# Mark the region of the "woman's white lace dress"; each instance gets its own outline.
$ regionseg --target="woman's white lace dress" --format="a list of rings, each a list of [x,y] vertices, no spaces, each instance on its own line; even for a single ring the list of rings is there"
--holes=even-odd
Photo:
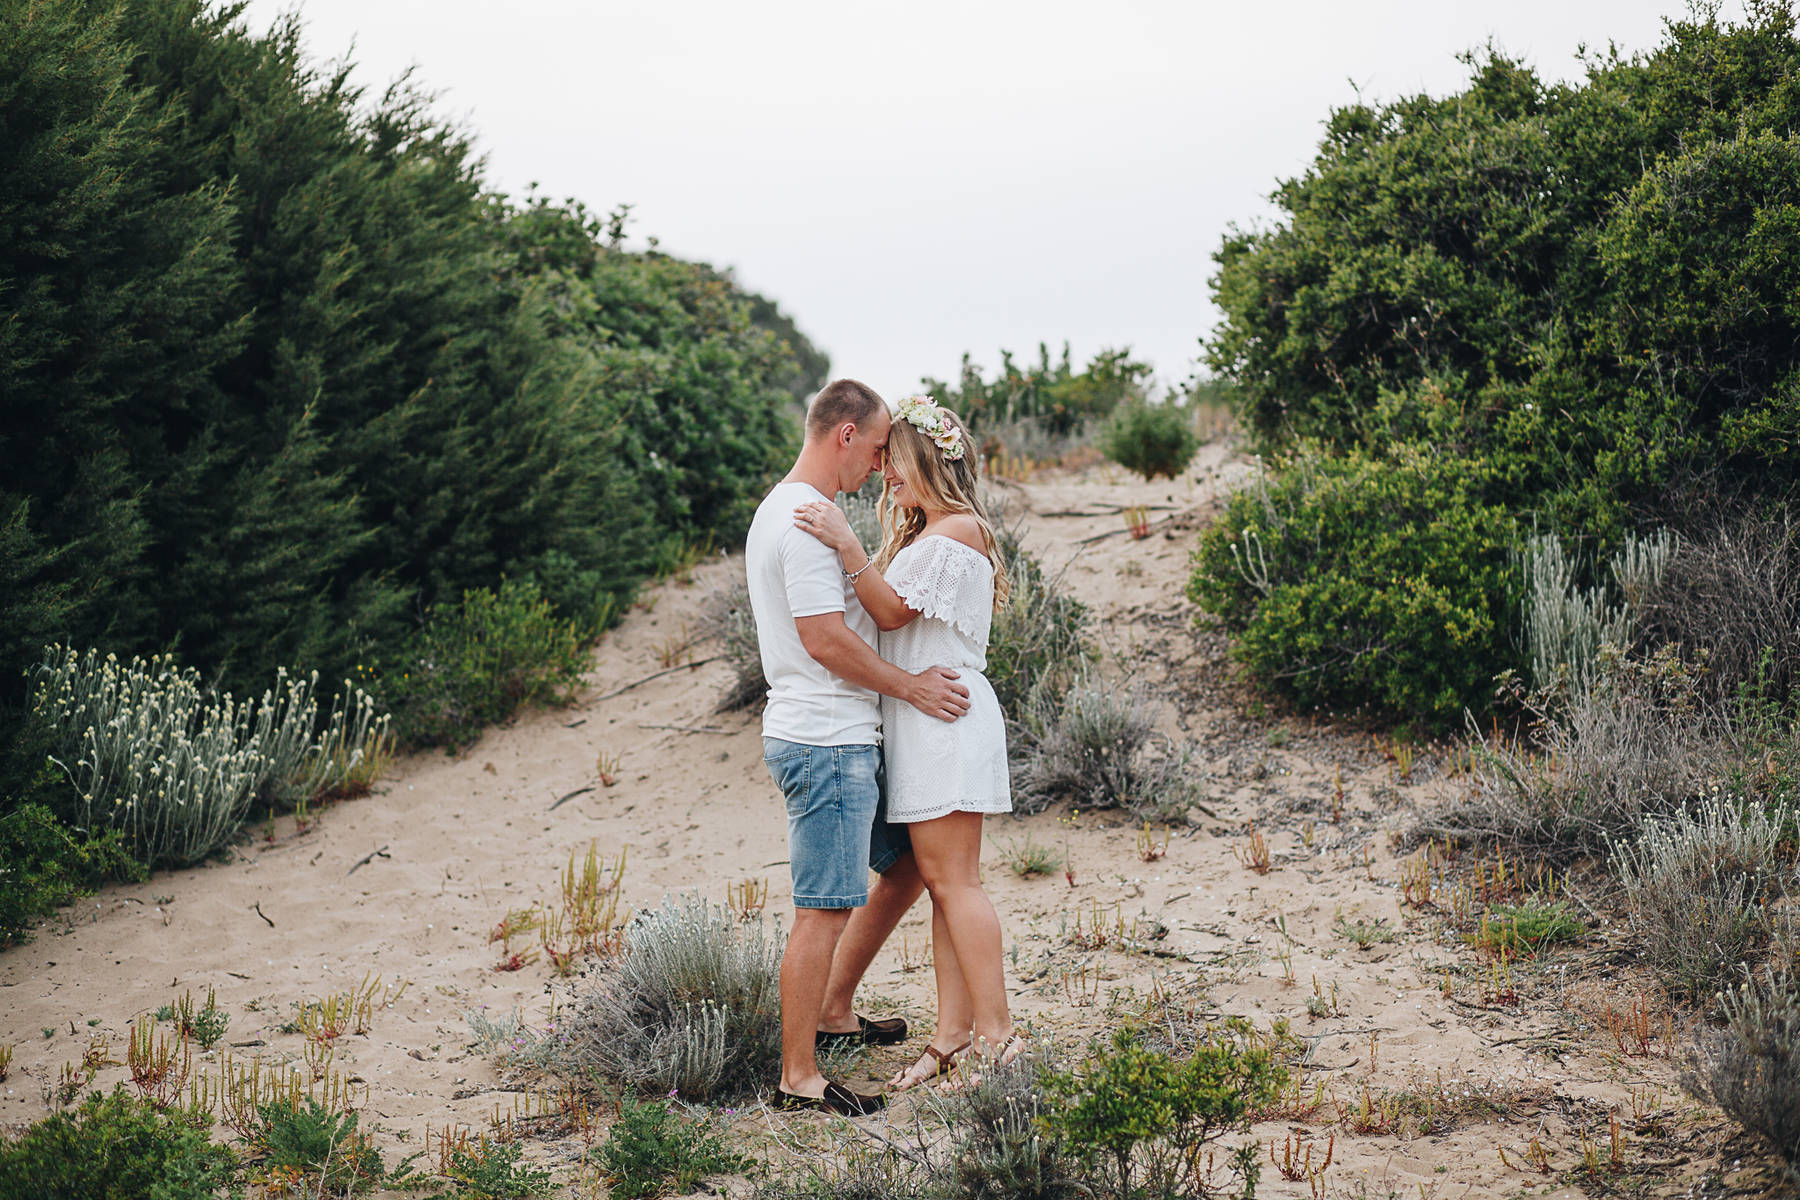
[[[986,555],[948,536],[930,533],[897,552],[884,576],[904,602],[920,614],[902,628],[880,634],[881,657],[912,673],[937,665],[955,670],[969,690],[970,710],[957,721],[945,723],[891,697],[881,697],[889,822],[916,823],[959,811],[995,813],[1012,811],[1003,717],[996,695],[983,674],[993,608],[993,568]]]

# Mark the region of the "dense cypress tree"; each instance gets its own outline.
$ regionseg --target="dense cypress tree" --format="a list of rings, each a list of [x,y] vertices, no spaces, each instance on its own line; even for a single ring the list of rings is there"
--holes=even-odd
[[[619,235],[576,206],[512,205],[486,191],[467,137],[432,115],[428,99],[404,79],[377,97],[353,86],[348,65],[309,67],[294,17],[258,36],[242,25],[243,6],[175,0],[0,2],[0,294],[10,319],[0,324],[0,598],[0,700],[18,717],[21,672],[50,640],[137,654],[167,650],[238,693],[265,688],[277,665],[335,673],[391,658],[431,604],[529,573],[564,612],[592,620],[627,597],[668,543],[740,534],[753,496],[793,443],[794,348],[751,320],[750,300],[706,266],[622,250]]]
[[[241,344],[242,331],[233,318],[237,289],[228,245],[229,189],[216,182],[180,178],[169,171],[161,149],[178,115],[129,77],[130,49],[121,39],[119,14],[78,5],[7,0],[0,24],[0,305],[8,315],[0,325],[0,529],[0,670],[7,699],[17,702],[16,680],[50,637],[135,643],[155,622],[139,599],[151,569],[144,556],[155,535],[145,507],[145,483],[160,474],[194,469],[206,449],[171,450],[164,430],[197,426],[218,397],[212,374]]]

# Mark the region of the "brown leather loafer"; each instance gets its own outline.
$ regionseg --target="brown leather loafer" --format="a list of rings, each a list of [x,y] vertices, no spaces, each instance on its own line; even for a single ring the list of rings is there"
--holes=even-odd
[[[775,1107],[780,1110],[795,1111],[813,1110],[851,1117],[869,1115],[885,1107],[885,1097],[878,1095],[869,1096],[852,1092],[838,1083],[828,1081],[824,1096],[814,1097],[786,1092],[777,1087],[775,1094]]]
[[[815,1048],[820,1049],[834,1049],[858,1044],[873,1045],[891,1045],[904,1042],[908,1034],[908,1026],[903,1018],[891,1018],[872,1020],[857,1014],[858,1030],[837,1032],[817,1031],[815,1037]]]

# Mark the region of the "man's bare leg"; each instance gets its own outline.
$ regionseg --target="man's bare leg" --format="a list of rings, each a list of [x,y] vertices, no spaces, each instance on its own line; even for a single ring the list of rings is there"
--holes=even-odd
[[[822,1097],[827,1081],[819,1070],[815,1054],[815,1035],[827,979],[836,949],[850,916],[850,910],[797,908],[781,965],[780,980],[782,1033],[782,1062],[780,1090],[795,1095]]]
[[[888,871],[878,876],[863,907],[853,910],[831,960],[830,972],[816,1029],[835,1033],[854,1032],[859,1028],[853,1006],[855,992],[880,949],[904,915],[921,895],[925,887],[910,849],[900,855]]]

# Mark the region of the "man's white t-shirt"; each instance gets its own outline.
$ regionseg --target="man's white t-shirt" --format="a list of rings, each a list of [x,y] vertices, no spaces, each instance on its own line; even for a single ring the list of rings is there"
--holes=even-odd
[[[763,716],[763,735],[792,742],[819,746],[875,744],[880,741],[879,694],[836,676],[805,652],[794,619],[842,611],[847,627],[873,648],[877,645],[877,626],[856,597],[854,583],[844,578],[837,552],[794,524],[794,511],[801,503],[830,499],[805,482],[782,482],[759,505],[747,537],[746,558],[749,593],[769,692]]]

